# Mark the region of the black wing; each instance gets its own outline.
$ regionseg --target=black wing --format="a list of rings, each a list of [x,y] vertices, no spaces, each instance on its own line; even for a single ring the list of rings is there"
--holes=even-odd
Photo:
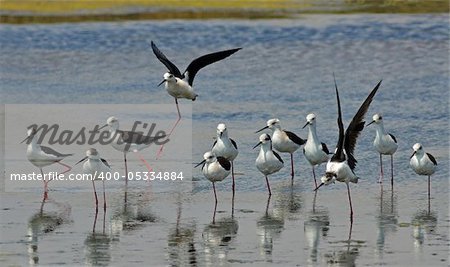
[[[151,46],[154,53],[157,58],[166,66],[170,73],[181,79],[183,78],[181,73],[179,69],[159,50],[153,42],[152,40],[151,42]]]
[[[292,132],[288,131],[285,131],[284,129],[284,131],[287,135],[290,140],[291,140],[295,143],[299,145],[302,145],[306,143],[306,140],[303,139],[298,136]]]
[[[396,144],[397,142],[397,141],[394,135],[393,135],[389,133],[389,136],[393,139]]]
[[[142,132],[138,132],[126,131],[117,130],[116,132],[120,134],[122,139],[125,143],[132,144],[139,144],[137,145],[144,144],[150,144],[156,140],[166,137],[165,135],[156,137],[154,136],[144,136]]]
[[[235,148],[236,149],[238,149],[237,144],[234,140],[230,138],[230,140],[232,144]]]
[[[192,61],[187,68],[183,74],[183,79],[186,75],[188,77],[188,81],[189,85],[193,86],[193,81],[195,76],[200,69],[208,65],[223,59],[233,54],[242,48],[237,48],[235,49],[221,51],[205,55],[198,58]]]
[[[272,151],[275,156],[276,156],[278,160],[284,164],[284,162],[278,153],[274,151]]]
[[[101,158],[101,160],[107,167],[111,168],[111,167],[107,161],[105,159]]]
[[[435,158],[433,157],[435,156],[430,155],[432,154],[426,153],[429,158],[433,163],[435,165],[437,165],[437,162]]]
[[[339,94],[335,78],[333,73],[335,86],[335,90],[337,99],[338,113],[338,117],[337,122],[339,131],[339,135],[338,142],[336,146],[336,151],[333,156],[332,155],[331,161],[337,162],[341,162],[345,161],[346,158],[343,150],[344,148],[344,129],[342,119],[342,114]]]
[[[222,157],[218,156],[220,157],[217,157],[217,159],[219,163],[225,170],[229,171],[231,169],[231,165],[230,160],[229,162],[226,158]]]
[[[71,156],[74,154],[64,154],[60,153],[49,147],[43,146],[41,146],[41,149],[44,153],[52,155],[56,157],[64,157]]]
[[[322,146],[322,151],[326,153],[326,154],[330,154],[329,149],[328,149],[326,144],[322,142],[321,144]]]
[[[346,153],[348,157],[348,164],[352,171],[355,167],[357,162],[353,155],[356,144],[357,139],[364,127],[365,122],[364,117],[367,112],[370,105],[382,81],[380,81],[371,92],[360,107],[347,128],[345,134],[344,148]]]

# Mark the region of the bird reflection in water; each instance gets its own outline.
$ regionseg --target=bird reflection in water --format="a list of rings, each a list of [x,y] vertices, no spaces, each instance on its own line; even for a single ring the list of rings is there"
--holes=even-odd
[[[288,218],[292,218],[299,214],[300,214],[303,202],[300,192],[296,192],[295,189],[296,186],[292,186],[289,181],[289,185],[282,187],[280,194],[277,194],[276,197],[274,207],[274,213],[281,215],[283,219],[287,216]]]
[[[89,234],[85,240],[84,245],[85,243],[85,249],[86,265],[91,266],[106,266],[110,264],[111,258],[111,242],[112,240],[110,236],[104,232],[104,227],[102,233],[93,232],[89,233]]]
[[[307,244],[310,251],[308,262],[311,263],[317,263],[318,244],[319,246],[320,237],[326,237],[328,233],[330,221],[329,214],[328,210],[320,208],[316,208],[316,203],[317,191],[314,192],[313,205],[312,209],[309,213],[307,219],[304,224],[304,231]]]
[[[427,236],[436,235],[437,220],[437,216],[434,212],[430,212],[427,210],[420,210],[413,216],[411,224],[413,229],[413,233],[415,252],[417,253],[421,252],[422,247]]]
[[[113,213],[111,217],[111,229],[112,235],[114,239],[120,239],[120,235],[125,232],[135,230],[144,227],[149,223],[156,222],[157,218],[150,209],[151,192],[146,190],[138,192],[133,191],[129,190],[126,185],[124,191],[124,196],[121,200],[119,205],[115,205],[117,208]]]
[[[204,249],[205,261],[206,265],[218,266],[219,265],[228,264],[228,253],[230,249],[229,245],[235,238],[237,234],[239,226],[237,221],[232,217],[223,217],[225,218],[220,218],[206,226],[202,234]]]
[[[47,235],[53,232],[62,225],[71,221],[70,217],[71,215],[71,206],[66,203],[60,203],[51,198],[48,197],[47,192],[44,192],[44,196],[39,209],[29,220],[27,229],[28,245],[29,265],[39,265],[39,252],[38,250],[40,238],[42,238]],[[43,210],[46,206],[47,211]]]
[[[194,236],[196,231],[196,227],[194,223],[190,225],[181,225],[182,207],[182,203],[181,196],[179,193],[177,196],[177,216],[175,226],[176,227],[169,230],[168,241],[168,248],[169,266],[197,266],[198,261],[197,258],[197,252],[194,241]]]
[[[396,208],[396,200],[393,190],[383,190],[383,184],[380,184],[380,190],[379,213],[376,217],[377,227],[377,244],[376,248],[378,255],[382,259],[385,246],[385,239],[388,234],[397,231],[398,218],[398,214]]]
[[[350,223],[348,238],[347,240],[341,241],[333,242],[333,244],[338,244],[345,243],[345,249],[340,249],[340,248],[336,251],[330,253],[324,254],[328,265],[349,266],[356,266],[356,260],[359,255],[359,248],[366,242],[364,241],[356,240],[352,240],[352,231],[353,223]]]
[[[259,237],[259,242],[260,252],[266,261],[272,262],[273,240],[279,238],[280,234],[284,229],[284,219],[282,215],[275,211],[273,213],[269,213],[269,209],[271,197],[269,194],[267,201],[265,213],[262,217],[257,220],[257,233]]]

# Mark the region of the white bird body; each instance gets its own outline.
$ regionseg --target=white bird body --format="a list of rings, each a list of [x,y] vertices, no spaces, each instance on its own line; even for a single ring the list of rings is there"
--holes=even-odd
[[[147,136],[144,136],[142,132],[135,132],[123,131],[119,130],[119,121],[113,116],[108,118],[106,126],[109,126],[109,139],[111,143],[112,147],[121,152],[127,153],[131,151],[136,152],[148,147],[153,143],[151,142],[147,142]],[[134,138],[135,140],[131,141],[133,138],[131,135],[136,135],[137,138]]]
[[[359,178],[358,178],[350,168],[346,161],[341,162],[337,162],[329,161],[326,166],[326,173],[330,173],[334,174],[334,179],[335,179],[340,182],[344,182],[348,184],[349,182],[356,183],[357,183]],[[330,181],[326,181],[325,183],[323,177],[321,181],[325,184],[330,183]]]
[[[86,174],[91,174],[93,178],[93,180],[98,180],[98,179],[103,177],[104,178],[106,177],[105,174],[111,172],[111,171],[110,167],[105,164],[100,158],[98,155],[96,156],[89,156],[87,160],[84,162],[83,167],[83,172]]]
[[[165,73],[164,76],[165,84],[165,88],[169,94],[175,98],[182,98],[189,99],[194,101],[198,95],[195,93],[193,88],[189,84],[186,80],[186,78],[182,79],[176,77],[169,73]]]
[[[300,146],[300,145],[296,143],[289,139],[289,138],[285,131],[281,130],[282,129],[278,127],[274,127],[272,130],[272,144],[274,149],[280,152],[285,153],[292,153],[296,151]]]
[[[262,144],[261,147],[259,154],[256,160],[256,166],[260,172],[261,172],[265,175],[269,175],[274,173],[280,170],[284,165],[285,164],[281,161],[280,161],[279,157],[275,156],[274,152],[270,147],[270,143],[265,143],[267,144]]]
[[[284,166],[284,162],[283,162],[278,154],[272,150],[272,146],[270,137],[266,134],[262,134],[260,137],[260,144],[261,146],[259,154],[255,162],[258,169],[261,172],[266,176],[274,173],[280,170]]]
[[[234,161],[238,154],[238,151],[236,143],[231,139],[228,136],[228,132],[225,124],[220,124],[218,125],[217,130],[217,139],[213,146],[212,151],[215,155],[219,157],[223,157],[230,161]]]
[[[326,148],[326,145],[320,142],[316,132],[316,128],[315,115],[311,113],[307,117],[307,124],[304,126],[308,126],[308,136],[303,150],[306,158],[312,166],[318,165],[328,161],[328,148]]]
[[[421,145],[418,143],[414,145],[414,153],[410,160],[410,165],[415,172],[420,175],[425,175],[429,176],[433,174],[434,174],[437,165],[436,161],[433,156],[429,154],[424,152]]]
[[[214,159],[214,161],[208,162],[206,162],[202,169],[202,171],[204,175],[209,181],[214,182],[218,182],[224,180],[230,173],[230,169],[227,170],[221,166],[217,159]]]
[[[375,125],[376,129],[376,135],[373,144],[375,148],[380,154],[385,155],[393,155],[396,151],[398,147],[398,145],[394,136],[390,134],[385,131],[384,126],[381,115],[377,114],[373,115],[373,120],[369,125],[373,123]]]
[[[28,160],[36,167],[41,168],[53,164],[62,160],[68,156],[73,154],[63,154],[59,153],[48,147],[41,147],[41,145],[37,143],[38,137],[34,129],[30,129],[28,132],[28,136],[30,137],[32,136],[31,142],[28,144],[27,149],[26,155]]]

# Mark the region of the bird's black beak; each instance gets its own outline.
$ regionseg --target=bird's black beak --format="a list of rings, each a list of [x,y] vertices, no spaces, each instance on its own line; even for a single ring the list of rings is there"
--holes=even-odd
[[[411,154],[410,159],[416,154],[416,151],[414,151],[412,155]]]
[[[27,136],[24,140],[20,142],[21,144],[28,140],[29,140],[30,136]]]
[[[254,146],[253,149],[254,149],[263,143],[261,142],[260,142]]]
[[[254,133],[256,133],[260,132],[270,127],[268,126],[266,126],[264,127],[259,130]]]
[[[108,126],[108,124],[106,124],[104,125],[97,130],[100,130]]]
[[[376,121],[371,121],[370,123],[365,126],[368,126],[375,122]]]
[[[304,129],[309,123],[310,122],[305,122],[307,123],[301,128]]]
[[[205,163],[207,161],[205,160],[202,161],[193,167],[195,168]]]
[[[158,85],[158,88],[160,86],[165,82],[167,81],[165,79],[161,81]]]
[[[316,187],[313,191],[316,192],[320,187],[324,185],[324,183],[321,183],[320,185]]]
[[[74,165],[77,165],[82,162],[86,160],[88,157],[87,156],[83,158]]]

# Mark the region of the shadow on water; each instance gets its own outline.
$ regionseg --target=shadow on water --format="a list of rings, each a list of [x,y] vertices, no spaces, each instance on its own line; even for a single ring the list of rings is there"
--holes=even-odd
[[[138,192],[133,191],[129,190],[127,186],[125,186],[122,200],[120,201],[120,205],[116,205],[116,209],[111,217],[111,229],[112,235],[114,239],[120,239],[120,235],[127,232],[139,229],[145,226],[158,220],[157,216],[153,214],[150,208],[150,192],[145,190]]]
[[[194,239],[196,228],[195,224],[187,225],[181,225],[182,207],[182,201],[179,193],[177,196],[177,216],[176,220],[175,227],[169,230],[168,241],[168,248],[169,266],[197,266],[198,260],[198,255]]]
[[[38,248],[40,239],[53,232],[64,224],[71,222],[70,215],[71,217],[71,206],[66,203],[60,203],[51,198],[44,194],[43,200],[41,202],[39,210],[28,220],[27,236],[28,238],[28,249],[29,261],[30,265],[39,264],[39,252]],[[44,209],[47,208],[47,211]]]
[[[219,265],[219,263],[226,263],[228,260],[228,253],[230,249],[230,245],[237,236],[239,226],[237,221],[232,217],[223,217],[225,218],[220,218],[209,224],[204,228],[202,235],[204,247],[203,246],[205,259],[204,261],[206,264]]]
[[[397,203],[397,199],[395,194],[393,190],[388,190],[383,188],[383,183],[380,186],[379,208],[379,212],[375,217],[377,224],[377,247],[376,245],[377,252],[380,258],[382,258],[384,253],[385,245],[385,240],[388,235],[397,231],[398,220]]]
[[[319,242],[321,237],[326,237],[328,233],[330,223],[329,214],[328,210],[321,207],[316,207],[316,203],[317,191],[315,191],[313,199],[313,205],[312,210],[308,213],[306,221],[304,223],[304,231],[307,244],[308,248],[310,251],[308,262],[313,263],[317,263],[318,249]]]
[[[264,258],[267,262],[272,262],[272,255],[274,239],[280,238],[281,233],[284,229],[284,221],[283,214],[275,211],[273,212],[269,212],[269,208],[270,204],[271,196],[268,196],[265,212],[263,216],[257,220],[257,232],[259,239],[259,243],[260,253]]]

